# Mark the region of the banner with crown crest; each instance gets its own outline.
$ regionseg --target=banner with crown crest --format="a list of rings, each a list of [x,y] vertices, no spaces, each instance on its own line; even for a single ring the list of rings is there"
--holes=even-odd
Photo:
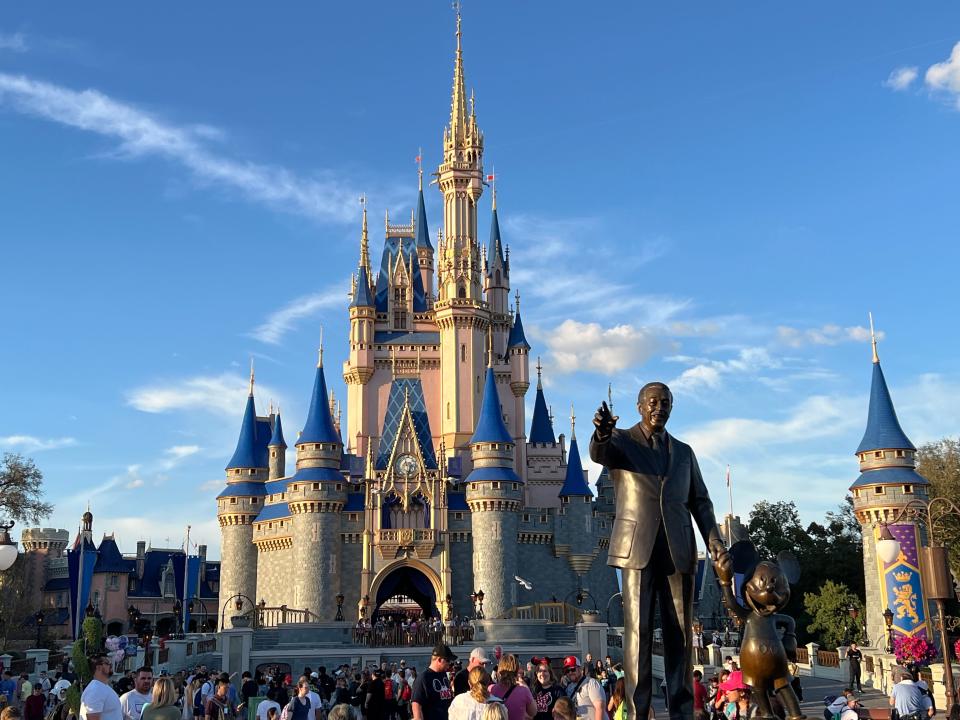
[[[923,590],[919,559],[920,536],[917,526],[911,523],[896,525],[889,525],[889,529],[900,545],[900,553],[892,563],[886,563],[878,557],[877,559],[880,581],[886,603],[885,610],[888,606],[893,613],[893,629],[895,634],[907,637],[920,636],[928,638],[927,605]],[[876,540],[879,536],[879,528],[874,536]]]

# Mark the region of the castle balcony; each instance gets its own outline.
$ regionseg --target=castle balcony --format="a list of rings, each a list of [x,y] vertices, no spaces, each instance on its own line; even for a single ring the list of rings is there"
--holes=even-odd
[[[420,559],[427,559],[431,557],[437,542],[437,530],[430,528],[397,528],[377,530],[375,534],[374,542],[382,559],[387,560],[394,560],[403,552],[410,550]]]

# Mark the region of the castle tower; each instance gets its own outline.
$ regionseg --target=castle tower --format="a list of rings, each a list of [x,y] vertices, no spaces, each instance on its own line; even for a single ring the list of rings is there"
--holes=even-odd
[[[256,603],[257,549],[253,542],[253,522],[262,507],[266,492],[264,484],[269,475],[269,460],[267,456],[267,446],[271,433],[269,420],[260,420],[256,414],[254,395],[254,372],[251,364],[249,392],[236,449],[226,468],[226,488],[217,496],[218,516],[222,539],[219,602],[221,606],[234,595],[241,595],[246,604]],[[229,615],[225,620],[225,625],[230,625]]]
[[[285,457],[287,446],[284,439],[280,414],[279,407],[273,419],[273,431],[268,445],[269,455],[269,471],[268,480],[275,480],[284,477],[285,473]]]
[[[308,609],[322,620],[333,620],[336,612],[334,598],[340,590],[340,514],[346,501],[346,482],[340,470],[343,445],[331,413],[320,348],[314,387],[306,422],[296,444],[296,473],[288,480],[286,496],[292,519],[293,550],[296,563],[292,569],[294,607]]]
[[[483,403],[475,432],[470,441],[473,469],[466,479],[466,500],[471,513],[471,525],[473,541],[473,576],[476,589],[485,592],[484,612],[487,617],[494,618],[516,604],[514,594],[516,586],[519,518],[522,496],[522,480],[513,470],[514,441],[503,420],[493,367],[489,366],[487,372],[483,395]]]
[[[62,559],[69,543],[69,533],[66,529],[43,528],[25,528],[21,534],[21,542],[24,554],[24,587],[26,591],[26,606],[32,608],[41,608],[43,589],[49,575],[48,567],[51,560]]]
[[[508,315],[509,289],[509,267],[504,255],[504,251],[501,237],[496,204],[496,191],[494,187],[493,194],[493,206],[491,222],[490,236],[487,248],[487,256],[484,277],[484,288],[487,302],[492,313],[499,315]],[[495,337],[495,349],[499,349],[496,342]]]
[[[530,346],[525,337],[520,314],[520,296],[517,290],[516,299],[516,311],[507,341],[507,355],[510,364],[511,378],[510,386],[514,400],[513,416],[514,430],[514,439],[516,446],[516,471],[522,475],[526,468],[526,450],[525,395],[529,387],[529,356]]]
[[[927,623],[927,605],[921,580],[919,549],[925,538],[925,532],[908,517],[888,527],[901,546],[900,556],[889,563],[878,557],[877,546],[883,527],[880,523],[891,523],[907,503],[927,503],[929,482],[916,472],[915,448],[900,426],[879,360],[875,336],[873,340],[873,369],[867,425],[863,438],[857,450],[861,474],[851,487],[855,514],[862,528],[868,635],[871,641],[886,646],[887,634],[883,613],[889,607],[894,613],[893,629],[896,635],[910,636],[930,633]]]
[[[349,310],[350,322],[350,357],[344,364],[343,375],[347,388],[347,408],[348,424],[347,435],[357,455],[366,455],[369,451],[369,437],[377,432],[373,425],[375,421],[374,402],[375,390],[367,386],[375,371],[374,340],[376,310],[370,265],[367,214],[366,206],[364,201],[362,220],[359,266]]]
[[[575,414],[571,406],[571,439],[566,472],[564,483],[559,493],[562,511],[559,543],[555,543],[555,552],[559,555],[565,555],[571,568],[580,579],[590,570],[593,560],[600,552],[594,533],[593,496],[587,482],[579,452],[575,432]]]
[[[434,289],[434,249],[429,238],[429,229],[425,209],[422,180],[422,167],[419,171],[419,182],[418,201],[414,224],[414,231],[417,260],[423,286],[429,307],[433,305]]]
[[[526,469],[525,502],[527,506],[538,507],[552,507],[557,505],[559,491],[562,486],[564,476],[565,451],[563,434],[559,439],[555,436],[552,417],[545,399],[542,380],[542,367],[538,358],[536,369],[538,378],[533,413],[526,451]]]
[[[471,437],[480,409],[485,347],[485,334],[490,323],[490,314],[483,296],[481,259],[477,231],[477,204],[483,191],[483,136],[477,126],[472,100],[468,115],[463,72],[460,17],[458,12],[456,37],[457,41],[450,123],[443,133],[443,161],[437,171],[438,185],[444,197],[444,231],[438,269],[438,299],[436,303],[436,321],[440,331],[441,357],[441,430],[443,441],[448,448],[462,448]]]

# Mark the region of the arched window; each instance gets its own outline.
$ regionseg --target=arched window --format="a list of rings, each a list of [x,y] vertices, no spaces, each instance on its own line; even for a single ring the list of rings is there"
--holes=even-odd
[[[498,288],[501,284],[501,275],[499,270],[498,269],[495,273],[495,284]]]
[[[460,284],[458,288],[457,294],[458,298],[464,298],[466,297],[466,293],[464,285]]]

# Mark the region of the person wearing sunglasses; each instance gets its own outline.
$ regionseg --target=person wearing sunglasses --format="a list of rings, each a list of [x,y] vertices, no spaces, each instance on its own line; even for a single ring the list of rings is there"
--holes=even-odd
[[[82,693],[80,711],[79,716],[81,720],[123,720],[123,714],[119,697],[110,685],[113,669],[112,662],[104,655],[98,655],[93,657],[91,661],[94,671],[94,676]]]

